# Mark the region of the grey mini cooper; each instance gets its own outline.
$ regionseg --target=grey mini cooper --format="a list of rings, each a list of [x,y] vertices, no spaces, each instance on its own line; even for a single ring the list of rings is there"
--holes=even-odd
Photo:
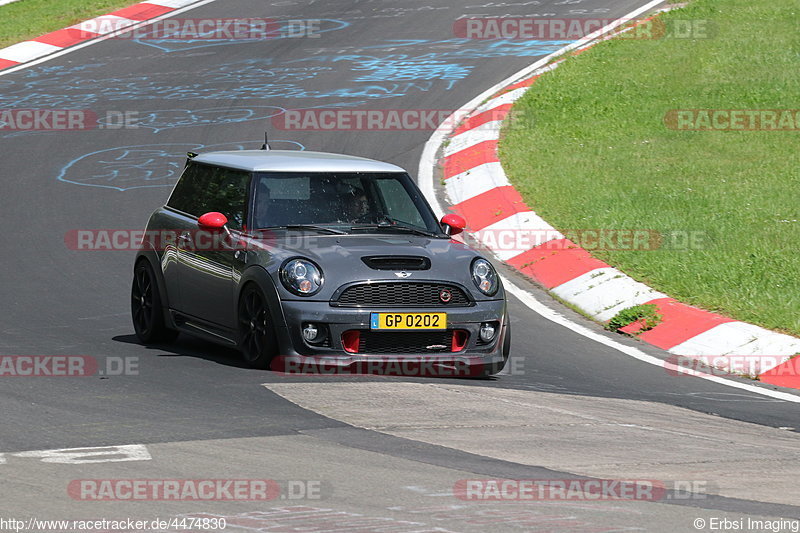
[[[510,329],[503,285],[491,263],[470,247],[450,237],[462,231],[466,221],[452,213],[439,220],[408,173],[394,165],[358,157],[306,151],[249,150],[192,154],[166,205],[152,213],[135,261],[132,289],[132,317],[137,337],[145,344],[173,341],[179,331],[239,349],[251,367],[283,370],[315,368],[322,371],[423,373],[434,375],[485,376],[501,371],[510,352]]]

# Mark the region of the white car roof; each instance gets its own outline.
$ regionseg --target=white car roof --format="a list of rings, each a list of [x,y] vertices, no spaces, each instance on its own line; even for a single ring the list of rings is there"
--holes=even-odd
[[[228,151],[210,152],[196,156],[193,161],[225,167],[257,172],[261,171],[266,172],[272,171],[283,172],[406,172],[400,167],[387,163],[359,157],[340,154],[291,150],[241,150],[239,151]]]

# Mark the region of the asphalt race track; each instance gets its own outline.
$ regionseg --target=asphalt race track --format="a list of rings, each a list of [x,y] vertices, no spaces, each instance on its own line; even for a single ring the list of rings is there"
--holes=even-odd
[[[0,355],[86,355],[108,370],[120,361],[134,362],[135,373],[85,377],[5,377],[0,383],[1,516],[23,518],[163,518],[206,514],[230,517],[230,531],[273,531],[273,527],[355,528],[359,519],[371,531],[696,531],[695,519],[799,518],[800,410],[795,403],[696,378],[677,377],[555,324],[511,297],[514,342],[512,371],[485,381],[374,377],[290,377],[246,369],[235,352],[183,336],[174,345],[148,348],[136,343],[128,310],[133,251],[73,251],[64,236],[76,229],[142,229],[150,212],[164,202],[183,165],[186,151],[259,147],[268,127],[274,147],[349,153],[396,163],[415,174],[423,146],[432,131],[281,131],[269,119],[287,109],[320,107],[454,110],[499,81],[567,43],[559,42],[458,40],[452,24],[460,16],[619,17],[642,5],[642,1],[581,0],[536,2],[336,0],[217,0],[178,16],[196,18],[323,19],[319,37],[217,42],[112,39],[0,78],[0,108],[89,109],[103,117],[129,116],[128,127],[77,131],[0,133],[3,270],[0,285]],[[225,479],[318,480],[322,497],[256,502],[100,502],[75,500],[66,489],[76,479]],[[704,498],[680,498],[671,493],[658,501],[469,502],[453,497],[454,482],[476,478],[568,479],[575,476],[699,483],[709,494]],[[79,464],[49,462],[25,451],[127,445],[145,445],[149,459]],[[603,329],[565,308],[507,269],[503,273],[547,305],[600,333]],[[662,359],[667,353],[618,335],[602,334]]]

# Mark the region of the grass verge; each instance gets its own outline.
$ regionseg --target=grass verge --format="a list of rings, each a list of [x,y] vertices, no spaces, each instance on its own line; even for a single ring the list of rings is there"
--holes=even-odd
[[[541,78],[516,105],[515,116],[533,117],[533,121],[516,120],[505,127],[500,147],[501,160],[511,180],[531,208],[558,229],[652,229],[665,236],[665,246],[653,251],[593,250],[593,254],[639,280],[682,301],[772,329],[800,335],[800,180],[800,131],[692,131],[669,129],[664,120],[671,109],[798,109],[800,100],[799,35],[800,11],[796,3],[761,0],[697,0],[685,8],[662,15],[665,27],[687,26],[689,20],[709,31],[701,38],[615,39],[574,57]],[[696,238],[685,245],[686,235]]]
[[[50,32],[58,30],[115,10],[138,3],[137,1],[127,0],[21,0],[0,7],[0,48],[6,47],[19,42],[31,39]]]

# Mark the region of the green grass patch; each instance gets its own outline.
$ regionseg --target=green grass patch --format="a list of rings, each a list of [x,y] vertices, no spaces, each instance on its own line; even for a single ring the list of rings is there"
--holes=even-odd
[[[86,20],[139,2],[128,0],[20,0],[0,7],[0,48],[4,47],[73,25]]]
[[[663,320],[663,316],[657,312],[657,306],[652,304],[634,306],[620,311],[615,316],[611,318],[606,328],[614,332],[637,321],[641,321],[642,326],[639,330],[639,333],[650,330],[657,325]]]
[[[559,229],[648,229],[662,233],[665,245],[656,250],[592,250],[593,254],[638,279],[682,301],[773,329],[800,335],[800,148],[799,131],[677,131],[664,125],[667,111],[678,109],[800,109],[800,4],[762,0],[697,0],[689,6],[663,15],[667,27],[685,20],[709,21],[710,38],[615,39],[569,59],[554,71],[543,76],[515,106],[516,114],[534,120],[516,120],[506,125],[500,147],[501,160],[513,184],[536,212]]]

